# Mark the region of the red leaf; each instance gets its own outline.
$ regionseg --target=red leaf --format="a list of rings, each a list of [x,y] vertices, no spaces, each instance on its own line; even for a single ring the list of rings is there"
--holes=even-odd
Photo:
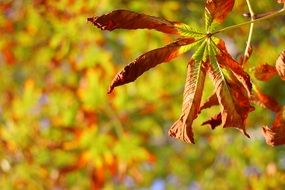
[[[250,80],[250,76],[245,72],[240,64],[232,58],[232,57],[228,52],[226,48],[225,44],[223,40],[220,40],[219,44],[217,46],[220,51],[221,52],[217,55],[217,59],[220,65],[223,67],[228,69],[228,68],[233,72],[236,77],[243,85],[247,91],[248,95],[250,96],[252,88],[252,85]]]
[[[103,30],[107,30],[111,31],[115,29],[154,29],[165,33],[174,34],[178,34],[178,31],[174,24],[178,24],[178,22],[172,22],[161,18],[138,13],[126,10],[116,10],[107,14],[97,17],[91,17],[86,20],[91,21],[94,25]]]
[[[185,52],[184,46],[188,45],[194,42],[196,40],[193,38],[182,38],[166,46],[148,52],[144,54],[139,57],[134,61],[129,64],[120,72],[116,75],[111,84],[109,88],[108,93],[111,93],[113,89],[117,86],[123,85],[124,84],[129,83],[135,80],[140,76],[146,71],[152,68],[161,63],[165,62],[169,62],[169,61]]]
[[[272,66],[267,64],[263,64],[263,65],[258,66],[255,70],[254,74],[257,79],[263,81],[267,81],[269,80],[277,74],[277,72],[275,68],[275,67]]]
[[[222,23],[225,19],[229,13],[232,9],[234,5],[235,1],[233,0],[207,0],[206,3],[206,11],[212,16],[213,20],[217,21],[218,23]]]
[[[278,112],[276,117],[271,128],[267,127],[264,127],[263,130],[263,134],[266,140],[266,143],[272,146],[284,145],[285,143],[285,107],[283,107],[283,109],[279,112]]]
[[[191,143],[195,144],[192,129],[192,124],[194,120],[197,116],[199,112],[199,110],[204,84],[206,74],[204,69],[205,68],[201,67],[201,64],[196,62],[192,60],[188,63],[187,76],[184,90],[183,99],[182,113],[180,117],[173,125],[168,132],[169,136],[177,138],[185,142]]]
[[[282,78],[280,79],[285,80],[285,51],[283,51],[278,58],[276,62],[276,68],[278,75]]]

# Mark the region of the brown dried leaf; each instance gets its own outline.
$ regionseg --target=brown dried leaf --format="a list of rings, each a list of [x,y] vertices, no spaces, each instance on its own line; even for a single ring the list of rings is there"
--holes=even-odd
[[[261,65],[258,65],[260,66],[256,67],[254,74],[257,79],[263,81],[267,81],[274,77],[277,73],[277,72],[274,66],[268,65],[269,64],[265,64]]]
[[[230,69],[236,77],[243,85],[247,91],[248,95],[249,96],[250,96],[252,88],[252,84],[251,83],[249,74],[246,73],[243,69],[241,65],[235,60],[232,57],[228,52],[226,48],[225,44],[223,40],[220,40],[220,41],[217,46],[220,51],[218,55],[217,54],[217,59],[219,63],[223,68]]]
[[[169,62],[169,61],[185,52],[185,48],[182,47],[188,45],[195,41],[195,39],[191,38],[183,38],[176,41],[161,48],[156,49],[148,52],[144,54],[139,57],[134,61],[129,64],[121,71],[116,75],[111,84],[109,88],[108,93],[111,93],[116,86],[125,85],[123,84],[129,83],[135,80],[140,76],[146,71],[152,68],[161,63],[165,62]]]
[[[197,116],[199,112],[199,109],[203,90],[205,78],[206,74],[204,68],[198,63],[193,60],[191,60],[188,65],[186,82],[185,85],[183,99],[182,113],[180,117],[173,125],[169,130],[168,134],[170,135],[168,136],[174,137],[188,143],[193,143],[194,145],[194,138],[192,130],[192,125],[193,121]]]
[[[91,17],[86,20],[91,21],[94,25],[103,30],[107,30],[111,31],[117,29],[152,29],[166,33],[173,34],[179,34],[178,29],[174,25],[179,23],[177,22],[173,22],[166,20],[162,18],[142,14],[127,10],[116,10],[107,14],[97,17]]]
[[[280,79],[285,80],[285,51],[283,51],[278,58],[276,62],[276,68],[278,75],[282,78]]]
[[[283,107],[283,109],[279,112],[278,112],[271,128],[267,127],[263,127],[263,134],[266,140],[266,143],[272,146],[284,145],[285,143],[285,107]]]
[[[229,13],[232,9],[234,5],[235,1],[233,0],[207,0],[206,3],[206,11],[212,16],[213,20],[219,22],[217,23],[222,23],[225,19]]]

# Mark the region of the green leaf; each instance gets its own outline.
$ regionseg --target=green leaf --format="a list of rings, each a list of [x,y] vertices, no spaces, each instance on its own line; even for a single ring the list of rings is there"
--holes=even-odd
[[[190,25],[185,24],[181,24],[176,26],[178,29],[179,34],[183,36],[191,37],[196,38],[201,38],[205,35],[202,32],[194,28],[189,26]]]
[[[207,43],[207,40],[205,39],[198,48],[193,55],[192,58],[193,59],[197,62],[205,61],[205,58],[204,53],[206,49],[207,45],[206,47]]]

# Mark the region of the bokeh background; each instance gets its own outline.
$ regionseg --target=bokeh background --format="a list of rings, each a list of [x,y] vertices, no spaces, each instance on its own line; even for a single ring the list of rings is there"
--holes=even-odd
[[[162,64],[146,73],[135,82],[118,88],[110,95],[106,94],[108,86],[115,75],[121,68],[144,52],[164,45],[172,41],[173,37],[153,31],[140,30],[132,31],[117,30],[112,32],[103,32],[86,22],[87,17],[103,14],[115,9],[126,9],[184,22],[199,28],[203,27],[204,1],[198,0],[76,0],[60,0],[56,1],[40,0],[0,0],[0,190],[40,190],[129,189],[182,189],[196,190],[225,189],[285,189],[285,147],[272,148],[266,144],[261,132],[261,126],[270,125],[274,117],[273,113],[256,105],[256,111],[251,113],[247,122],[247,128],[252,138],[248,139],[236,130],[218,128],[212,131],[208,126],[201,126],[202,122],[216,112],[217,108],[205,110],[194,123],[196,145],[186,144],[167,136],[167,131],[180,114],[187,62],[191,56],[191,52],[166,64]],[[255,26],[253,41],[253,54],[246,68],[256,85],[266,93],[275,97],[281,104],[285,104],[285,84],[277,76],[266,83],[257,81],[253,74],[255,66],[266,63],[274,65],[276,59],[285,46],[285,25],[284,17],[278,17],[261,23]],[[226,42],[233,56],[237,58],[243,53],[247,37],[248,25],[220,35]],[[248,20],[241,14],[248,12],[245,0],[237,0],[233,11],[221,27],[239,23]],[[252,1],[255,12],[264,12],[281,8],[274,0]],[[210,95],[213,89],[211,82],[207,79],[203,99]]]

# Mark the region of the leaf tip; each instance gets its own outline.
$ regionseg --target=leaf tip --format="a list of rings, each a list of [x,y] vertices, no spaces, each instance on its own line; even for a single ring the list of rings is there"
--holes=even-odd
[[[114,86],[112,84],[108,89],[107,94],[111,94],[113,92],[114,88]]]

